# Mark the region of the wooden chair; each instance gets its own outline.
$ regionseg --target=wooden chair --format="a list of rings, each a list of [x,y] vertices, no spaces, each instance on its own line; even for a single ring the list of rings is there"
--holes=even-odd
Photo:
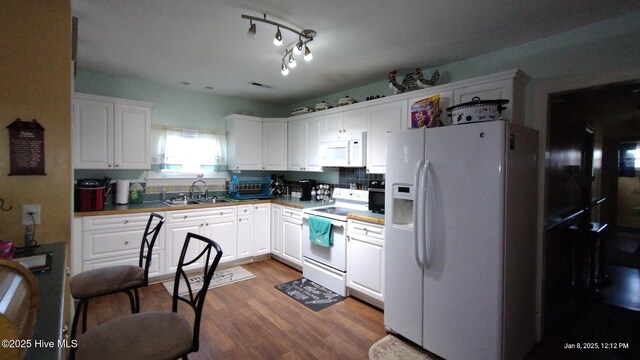
[[[132,265],[126,265],[112,266],[85,271],[74,276],[70,282],[70,292],[74,299],[78,300],[72,324],[71,338],[75,340],[78,320],[82,311],[82,332],[86,332],[86,324],[89,300],[98,297],[123,292],[127,294],[130,301],[132,313],[138,313],[140,309],[140,304],[138,288],[148,286],[148,276],[152,258],[152,252],[159,233],[165,221],[164,217],[153,212],[149,218],[141,242],[138,266]]]
[[[32,332],[35,324],[35,320],[37,300],[37,280],[30,270],[15,261],[0,259],[0,305],[0,339],[5,340],[16,341],[16,344],[20,344],[19,340],[26,341],[31,341]],[[28,348],[27,346],[3,346],[0,350],[0,359],[22,359]]]
[[[188,232],[180,257],[175,277],[172,300],[172,311],[159,311],[138,313],[111,320],[88,330],[77,339],[78,346],[72,350],[71,357],[77,359],[99,360],[104,359],[135,359],[139,360],[150,359],[156,360],[181,358],[186,359],[188,354],[199,350],[199,332],[202,313],[205,299],[211,279],[223,253],[219,245],[214,240]],[[205,267],[201,270],[202,278],[202,289],[195,291],[190,284],[183,268],[195,263],[202,263]],[[186,317],[178,312],[178,302],[185,302],[193,311],[193,316]],[[190,322],[189,318],[193,318],[193,326]]]

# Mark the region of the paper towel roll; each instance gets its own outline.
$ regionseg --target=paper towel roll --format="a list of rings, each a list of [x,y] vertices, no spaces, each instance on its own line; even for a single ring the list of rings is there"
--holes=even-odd
[[[128,180],[117,180],[116,185],[116,204],[127,204],[128,202],[128,197],[130,181]]]

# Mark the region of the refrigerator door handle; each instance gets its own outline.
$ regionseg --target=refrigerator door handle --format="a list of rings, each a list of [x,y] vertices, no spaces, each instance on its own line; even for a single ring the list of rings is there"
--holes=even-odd
[[[424,165],[424,160],[420,160],[416,166],[415,170],[414,179],[414,206],[413,215],[414,251],[414,255],[416,262],[419,267],[423,267],[423,263],[420,257],[421,252],[419,248],[420,238],[420,228],[421,230],[419,213],[421,208],[420,205],[421,200],[420,191],[421,176]]]
[[[428,248],[428,232],[429,228],[428,219],[428,215],[431,213],[427,213],[428,208],[427,199],[427,191],[430,161],[428,160],[424,163],[421,177],[420,189],[422,193],[421,200],[421,209],[423,214],[421,218],[422,236],[422,251],[423,249],[422,258],[422,262],[425,269],[429,268],[429,261],[427,246]]]

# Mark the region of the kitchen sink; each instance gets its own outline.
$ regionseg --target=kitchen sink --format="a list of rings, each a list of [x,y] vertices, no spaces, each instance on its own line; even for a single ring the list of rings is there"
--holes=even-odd
[[[169,206],[179,206],[190,205],[194,205],[201,204],[196,200],[167,200],[163,203]]]
[[[229,202],[229,200],[225,199],[213,198],[209,198],[207,199],[201,199],[195,200],[198,202],[196,203],[205,204],[212,204]]]
[[[175,200],[167,200],[163,202],[165,204],[169,206],[181,206],[190,205],[209,204],[213,204],[229,202],[230,201],[226,199],[210,198],[205,199],[197,199]]]

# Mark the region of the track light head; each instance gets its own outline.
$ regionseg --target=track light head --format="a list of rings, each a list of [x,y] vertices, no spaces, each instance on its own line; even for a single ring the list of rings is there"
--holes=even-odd
[[[302,53],[304,46],[304,45],[300,36],[298,43],[297,42],[293,48],[293,53],[297,55],[303,54]]]
[[[283,76],[287,76],[289,74],[289,70],[285,63],[284,62],[282,63],[281,72]]]
[[[255,39],[256,37],[256,25],[251,19],[250,21],[250,26],[248,32],[247,31],[248,36],[250,36]]]
[[[294,57],[293,58],[293,54],[290,54],[288,60],[288,66],[293,69],[294,68],[297,66],[297,63]]]
[[[282,35],[279,25],[273,41],[273,44],[277,46],[281,46],[283,44]]]
[[[308,46],[305,45],[304,60],[307,61],[311,61],[313,58],[312,54]]]

